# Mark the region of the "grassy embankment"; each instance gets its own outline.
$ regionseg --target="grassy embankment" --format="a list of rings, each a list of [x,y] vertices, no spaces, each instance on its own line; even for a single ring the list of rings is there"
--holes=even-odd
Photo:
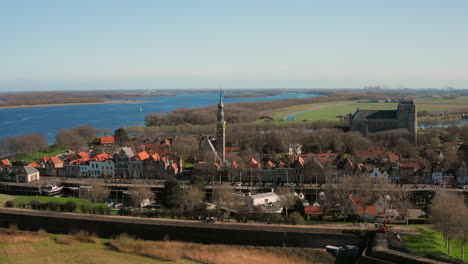
[[[15,200],[15,207],[19,208],[20,203],[28,205],[31,200],[36,200],[41,203],[54,202],[58,204],[64,204],[69,201],[76,203],[76,208],[75,212],[79,213],[83,213],[80,206],[85,205],[89,208],[96,207],[107,207],[107,205],[103,203],[93,203],[87,200],[83,199],[73,198],[59,197],[37,196],[11,196],[0,194],[0,207],[4,207],[6,201],[11,200]],[[118,215],[117,211],[111,211],[110,214],[113,215]]]
[[[452,254],[448,256],[448,251],[446,247],[444,247],[444,239],[441,232],[436,231],[428,228],[424,228],[420,227],[422,228],[418,228],[419,234],[409,234],[404,236],[403,239],[406,245],[408,250],[413,254],[425,257],[431,258],[444,259],[448,261],[460,261],[461,253],[461,244],[459,240],[453,239],[451,243],[452,247]],[[468,257],[468,245],[465,245],[465,261]]]
[[[299,121],[338,120],[337,116],[341,115],[345,115],[351,112],[355,112],[357,107],[358,107],[364,110],[395,110],[397,107],[397,103],[358,103],[344,104],[349,102],[332,102],[319,104],[302,105],[274,110],[274,111],[265,112],[264,114],[270,115],[276,122],[280,122],[287,115],[288,115],[303,111],[313,110],[295,115],[294,121]],[[423,111],[434,112],[468,108],[468,97],[462,97],[455,99],[421,99],[417,100],[418,111]]]
[[[71,263],[111,263],[115,264],[126,263],[201,263],[224,264],[250,263],[255,264],[271,264],[334,263],[334,257],[320,250],[314,250],[287,248],[273,248],[218,245],[205,245],[192,243],[178,242],[144,241],[136,240],[124,235],[114,240],[100,239],[83,232],[73,235],[58,235],[41,232],[21,232],[15,228],[8,230],[0,229],[0,263]]]
[[[54,156],[58,154],[66,152],[66,151],[70,149],[66,147],[59,148],[53,147],[51,147],[46,150],[31,153],[25,154],[19,154],[12,158],[12,160],[16,160],[21,161],[28,162],[28,163],[37,161],[38,160],[43,157],[47,157]]]

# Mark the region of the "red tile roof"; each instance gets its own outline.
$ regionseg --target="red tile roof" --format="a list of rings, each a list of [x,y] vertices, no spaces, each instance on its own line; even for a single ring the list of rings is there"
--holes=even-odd
[[[215,167],[219,168],[222,166],[217,162],[215,162],[214,165]]]
[[[171,167],[175,170],[179,169],[178,168],[177,164],[176,163],[172,163]]]
[[[384,151],[385,150],[381,147],[376,147],[368,150],[364,150],[358,151],[358,154],[361,159],[365,159],[374,157],[383,153]]]
[[[6,166],[10,166],[11,164],[9,160],[7,159],[2,159],[4,160],[0,160],[0,163]]]
[[[271,168],[275,168],[276,166],[273,162],[269,161],[267,162],[267,166]]]
[[[231,164],[232,167],[234,168],[238,168],[239,167],[238,163],[234,160]]]
[[[246,161],[245,168],[259,168],[260,166],[260,164],[253,158],[251,158],[247,163]]]
[[[33,163],[29,163],[29,165],[36,168],[40,166],[35,162],[31,162]]]
[[[112,159],[112,155],[111,157],[110,155],[106,153],[101,153],[103,154],[100,154],[96,156],[95,156],[94,160],[97,161],[104,161],[110,159]]]
[[[88,153],[84,152],[79,152],[78,155],[82,158],[88,157],[89,156]]]
[[[304,166],[305,161],[304,160],[302,157],[300,157],[296,160],[301,164],[299,165]]]
[[[56,165],[64,162],[57,157],[58,156],[54,156],[49,159]]]
[[[304,209],[306,215],[323,215],[323,212],[321,207],[319,206],[305,206]]]
[[[148,159],[150,157],[148,153],[144,151],[137,154],[139,160],[143,161],[144,160]]]
[[[115,142],[115,138],[113,136],[109,136],[107,137],[101,137],[100,139],[100,143],[103,144],[114,144]]]
[[[159,161],[161,159],[159,155],[157,154],[159,153],[155,153],[150,156],[156,161]]]
[[[371,198],[361,197],[350,197],[349,199],[351,200],[356,207],[356,213],[359,215],[365,215],[363,214],[370,215],[377,215],[377,210],[376,206],[372,205],[365,206],[365,212],[363,207],[360,202],[361,201],[371,201]]]
[[[225,147],[225,152],[228,153],[234,152],[238,152],[240,151],[240,147]]]

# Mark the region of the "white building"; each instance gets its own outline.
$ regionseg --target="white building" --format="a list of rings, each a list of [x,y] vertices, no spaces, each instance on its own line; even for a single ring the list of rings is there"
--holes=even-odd
[[[114,161],[110,159],[103,161],[89,161],[89,163],[80,166],[81,168],[81,176],[84,177],[93,177],[95,178],[100,177],[113,177],[114,175],[114,171],[115,167],[114,165]]]
[[[279,201],[279,196],[274,192],[266,192],[268,193],[263,193],[252,195],[247,196],[246,199],[247,204],[249,208],[252,208],[258,205],[262,205],[275,203]]]

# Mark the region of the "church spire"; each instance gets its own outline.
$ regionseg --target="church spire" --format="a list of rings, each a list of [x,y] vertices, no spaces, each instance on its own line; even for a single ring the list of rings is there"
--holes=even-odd
[[[223,163],[225,160],[225,139],[226,141],[225,132],[225,128],[226,122],[225,122],[223,98],[222,90],[220,88],[220,95],[218,107],[217,121],[216,132],[216,149],[218,153],[218,156]]]

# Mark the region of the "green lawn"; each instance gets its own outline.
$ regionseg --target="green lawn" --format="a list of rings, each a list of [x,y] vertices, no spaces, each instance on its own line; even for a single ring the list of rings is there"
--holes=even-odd
[[[301,121],[336,120],[341,119],[336,117],[340,115],[344,116],[350,113],[354,113],[358,107],[363,110],[396,110],[398,103],[353,103],[353,104],[333,106],[323,108],[299,114],[295,115],[294,118],[295,121]],[[429,111],[429,112],[450,110],[466,108],[468,109],[468,102],[460,101],[459,104],[452,104],[441,99],[440,102],[436,104],[431,104],[424,102],[417,101],[417,107],[418,111]]]
[[[93,205],[98,206],[96,205],[106,206],[106,204],[102,203],[97,203],[95,204],[88,201],[89,200],[74,198],[58,197],[38,196],[10,196],[15,200],[16,204],[21,203],[26,203],[26,205],[30,201],[34,199],[39,201],[40,202],[44,203],[45,202],[51,202],[51,201],[55,202],[59,204],[63,204],[69,201],[73,201],[77,206],[77,208],[76,212],[81,212],[80,209],[80,205],[84,204]]]
[[[100,263],[125,264],[140,263],[138,264],[172,263],[174,262],[165,261],[130,253],[122,253],[117,251],[102,243],[98,244],[83,243],[74,245],[57,244],[53,237],[39,242],[29,243],[0,244],[0,263],[5,264],[19,264],[26,263],[31,264],[54,263],[67,263],[72,264],[91,263],[96,264]],[[184,260],[178,263],[186,264],[195,262]]]
[[[33,162],[38,160],[43,157],[55,156],[56,155],[67,151],[69,148],[64,147],[60,148],[52,148],[52,147],[47,150],[31,153],[25,154],[21,154],[16,156],[11,160],[18,160],[28,162]]]
[[[452,253],[449,257],[448,253],[447,248],[444,247],[444,242],[443,238],[442,233],[426,228],[417,228],[420,234],[412,235],[405,235],[403,238],[408,248],[413,254],[425,257],[435,257],[442,258],[448,260],[460,260],[461,252],[461,244],[458,240],[454,239],[451,241],[452,246]],[[468,246],[465,244],[465,261],[468,257]]]
[[[354,113],[358,107],[363,110],[394,110],[398,107],[396,103],[356,103],[352,104],[335,106],[332,106],[311,111],[295,115],[294,120],[297,121],[307,120],[307,121],[330,120],[338,120],[341,118],[337,118],[338,115],[342,115],[344,116],[350,113]]]

